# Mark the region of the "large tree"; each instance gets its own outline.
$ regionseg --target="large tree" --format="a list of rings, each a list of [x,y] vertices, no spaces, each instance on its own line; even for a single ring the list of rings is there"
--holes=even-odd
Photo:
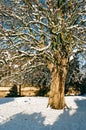
[[[11,68],[14,64],[18,64],[20,66],[20,70],[19,72],[25,73],[26,71],[33,70],[36,66],[40,66],[46,64],[49,68],[51,72],[52,79],[51,84],[51,88],[48,105],[52,108],[56,109],[60,109],[64,108],[66,104],[65,101],[64,96],[64,92],[66,77],[68,71],[69,63],[71,55],[77,51],[77,53],[84,50],[86,46],[82,46],[85,44],[86,36],[85,38],[86,29],[85,24],[86,26],[86,9],[85,0],[7,0],[1,0],[0,3],[0,41],[1,51],[5,57],[6,49],[7,49],[10,54],[11,52],[11,55],[7,55],[7,61],[6,58],[1,58],[1,64],[6,63],[9,67],[9,63]],[[38,62],[35,61],[38,60]],[[32,64],[35,63],[34,65]]]

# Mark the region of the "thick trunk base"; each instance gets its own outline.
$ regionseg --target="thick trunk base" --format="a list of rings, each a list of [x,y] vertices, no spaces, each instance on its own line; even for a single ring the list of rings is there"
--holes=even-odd
[[[62,109],[66,107],[67,106],[65,102],[64,96],[59,95],[61,94],[57,94],[52,97],[50,95],[49,99],[47,108],[49,106],[53,109]]]
[[[67,71],[65,66],[59,66],[57,70],[57,68],[54,68],[52,75],[51,90],[50,92],[48,106],[49,106],[54,109],[62,109],[68,106],[66,105],[64,95],[65,84]]]

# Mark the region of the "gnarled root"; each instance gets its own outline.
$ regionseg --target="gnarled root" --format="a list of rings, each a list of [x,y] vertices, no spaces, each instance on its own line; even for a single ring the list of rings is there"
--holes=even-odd
[[[65,102],[65,107],[63,108],[69,109],[69,108]]]

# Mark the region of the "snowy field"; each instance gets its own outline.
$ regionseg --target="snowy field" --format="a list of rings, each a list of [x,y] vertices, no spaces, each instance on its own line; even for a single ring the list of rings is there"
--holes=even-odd
[[[55,110],[45,107],[47,106],[48,98],[44,97],[28,97],[10,98],[0,98],[0,130],[86,130],[86,96],[69,96],[64,98],[66,98],[66,102],[67,104],[70,108],[68,111],[67,109],[61,110]]]

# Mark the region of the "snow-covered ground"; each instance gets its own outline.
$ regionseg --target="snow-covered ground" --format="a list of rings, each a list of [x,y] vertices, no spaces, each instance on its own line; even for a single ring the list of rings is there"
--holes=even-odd
[[[28,97],[10,98],[0,98],[0,130],[86,130],[86,96],[67,96],[66,99],[67,105],[71,108],[68,110],[69,109],[59,110],[54,110],[45,106],[47,106],[48,98],[44,97]]]

